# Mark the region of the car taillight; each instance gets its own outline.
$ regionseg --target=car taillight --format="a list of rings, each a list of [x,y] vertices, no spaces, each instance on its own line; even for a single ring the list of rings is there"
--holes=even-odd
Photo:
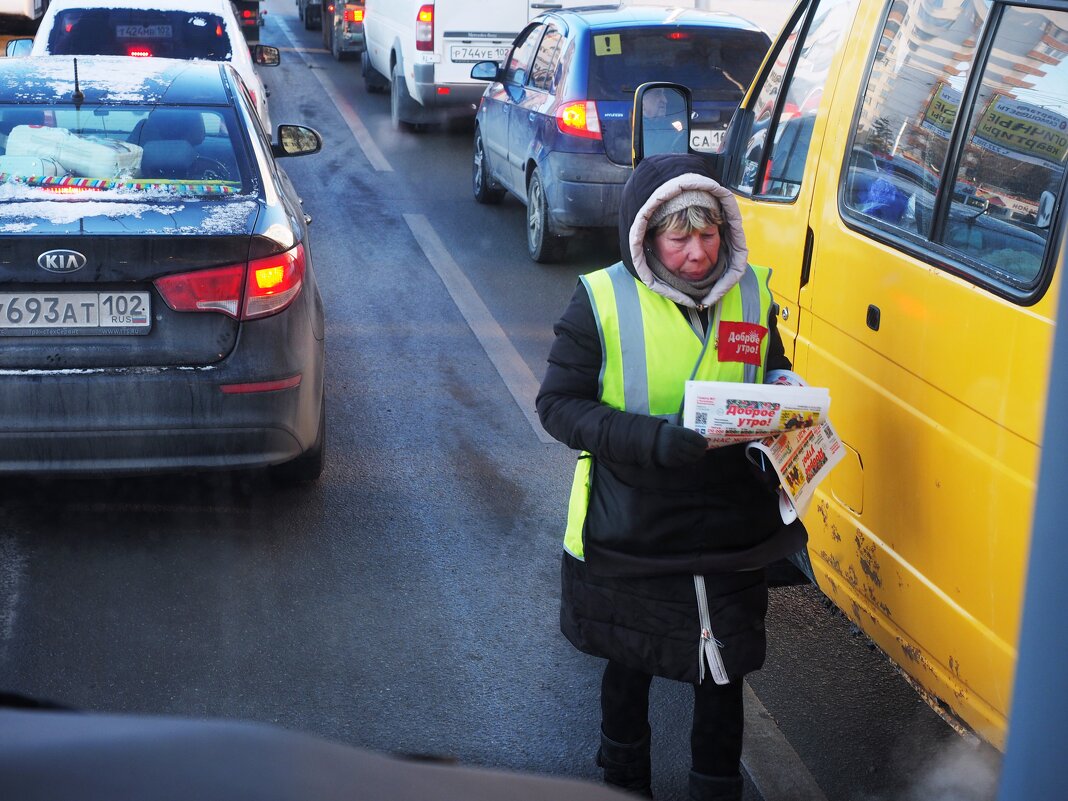
[[[303,244],[281,254],[236,265],[164,276],[153,283],[164,300],[173,310],[181,312],[221,312],[240,320],[256,319],[280,312],[288,306],[301,291],[305,267]]]
[[[422,51],[433,51],[434,29],[434,4],[425,4],[420,7],[417,15],[416,28],[416,49]]]
[[[149,48],[142,46],[131,46],[127,48],[127,55],[131,57],[150,57],[153,55],[151,50]]]
[[[250,19],[254,17],[254,12],[248,9],[244,9],[242,12],[242,17],[245,19]]]
[[[179,312],[220,311],[238,320],[242,289],[245,279],[246,265],[230,266],[164,276],[153,283],[166,303],[174,310]]]
[[[252,319],[266,316],[279,312],[288,306],[301,290],[305,268],[305,258],[303,244],[298,244],[294,249],[274,256],[249,262],[248,269],[248,278],[242,319]]]
[[[556,115],[558,129],[563,133],[591,139],[601,139],[602,137],[595,101],[574,101],[563,105],[557,108]]]
[[[361,23],[364,19],[364,9],[360,8],[347,8],[344,12],[344,21],[352,23]]]

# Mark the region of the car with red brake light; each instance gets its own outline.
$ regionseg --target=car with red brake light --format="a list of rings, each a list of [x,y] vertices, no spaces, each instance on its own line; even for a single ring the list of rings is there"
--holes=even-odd
[[[269,92],[256,71],[256,66],[276,66],[281,60],[277,47],[256,44],[249,46],[230,0],[51,0],[34,38],[30,55],[101,55],[209,60],[230,62],[245,84],[265,130],[270,132],[272,128],[268,105]]]
[[[364,23],[365,8],[362,0],[355,2],[347,2],[343,0],[328,0],[323,7],[322,32],[324,46],[333,56],[338,62],[360,54],[365,50]]]
[[[325,453],[324,313],[311,259],[306,218],[296,191],[275,158],[319,152],[323,143],[317,131],[300,125],[279,125],[275,145],[264,132],[238,75],[227,63],[148,58],[51,56],[0,60],[0,294],[0,474],[99,474],[267,467],[279,479],[301,482],[319,477]]]
[[[489,81],[477,110],[472,165],[472,186],[475,200],[487,204],[500,202],[508,191],[527,205],[527,246],[532,260],[549,263],[562,257],[569,237],[583,228],[616,227],[621,190],[631,171],[631,108],[636,87],[645,82],[674,81],[694,88],[688,144],[696,150],[717,151],[729,122],[771,43],[767,35],[755,25],[734,15],[659,6],[613,5],[547,12],[534,20],[516,38],[503,64],[485,60],[473,66],[471,77]]]
[[[250,42],[257,42],[259,38],[259,29],[263,23],[263,18],[259,0],[232,0],[233,9],[241,30],[246,40]]]

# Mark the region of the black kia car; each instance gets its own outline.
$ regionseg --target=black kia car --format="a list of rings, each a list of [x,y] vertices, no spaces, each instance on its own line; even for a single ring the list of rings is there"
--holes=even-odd
[[[312,266],[306,218],[290,180],[274,159],[320,151],[323,142],[315,130],[298,125],[278,125],[276,145],[262,128],[247,91],[230,64],[166,59],[50,56],[0,60],[0,474],[93,474],[266,467],[280,480],[301,482],[318,478],[323,466],[326,424],[324,396],[324,313]]]

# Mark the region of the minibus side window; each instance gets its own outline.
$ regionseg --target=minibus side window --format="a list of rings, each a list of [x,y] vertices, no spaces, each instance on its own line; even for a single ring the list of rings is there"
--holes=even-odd
[[[979,37],[991,6],[989,0],[976,4],[969,0],[947,0],[936,17],[919,5],[898,1],[891,6],[867,84],[845,174],[844,207],[884,225],[925,237],[931,229],[935,195],[946,159],[948,145]]]
[[[955,181],[944,237],[944,244],[993,269],[992,277],[1024,289],[1038,285],[1044,256],[1051,233],[1051,210],[1040,210],[1045,192],[1051,201],[1063,195],[1068,134],[1068,12],[1019,7],[1007,7],[995,33],[993,46],[966,129],[965,146]]]
[[[792,32],[759,94],[755,107],[753,129],[742,158],[742,177],[738,189],[768,198],[792,200],[799,194],[813,125],[831,63],[850,21],[855,0],[824,0],[817,8],[798,55],[797,62],[785,86],[785,98],[779,98],[783,71],[787,66],[798,35],[797,28]],[[771,122],[776,112],[779,118],[771,133],[773,139],[761,180],[756,181]]]
[[[754,108],[754,117],[753,127],[745,147],[741,167],[742,175],[737,190],[746,193],[752,193],[756,180],[759,163],[763,155],[765,141],[786,70],[792,57],[804,18],[800,17],[796,22],[776,58],[772,68],[758,94]]]

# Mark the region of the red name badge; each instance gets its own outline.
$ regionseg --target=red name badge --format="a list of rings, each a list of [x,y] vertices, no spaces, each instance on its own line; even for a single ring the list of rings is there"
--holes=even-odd
[[[721,362],[739,362],[759,366],[761,362],[761,344],[768,331],[766,327],[756,324],[737,322],[721,321],[719,325],[718,340],[718,357]]]

